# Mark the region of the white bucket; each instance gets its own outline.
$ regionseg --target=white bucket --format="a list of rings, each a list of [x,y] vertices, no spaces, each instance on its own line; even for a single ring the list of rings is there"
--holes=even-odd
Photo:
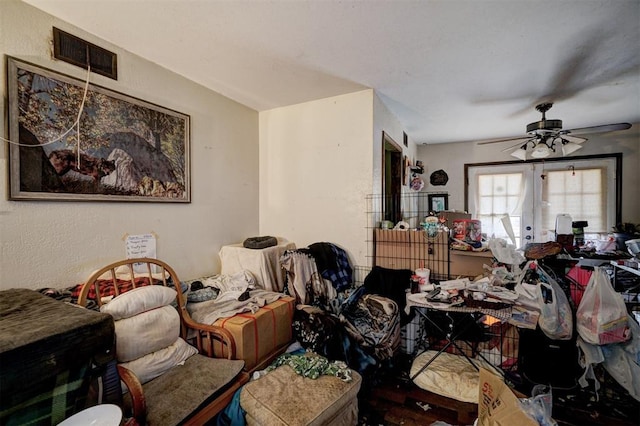
[[[419,268],[415,270],[415,275],[416,275],[422,278],[425,278],[425,281],[428,281],[429,279],[430,274],[430,270],[425,268]]]
[[[434,289],[433,285],[429,283],[430,270],[425,268],[419,268],[415,270],[415,275],[421,278],[420,279],[419,287],[419,291],[422,292],[430,291]]]
[[[556,218],[556,230],[555,228],[556,235],[567,235],[572,234],[572,219],[571,215],[567,214],[558,214]]]

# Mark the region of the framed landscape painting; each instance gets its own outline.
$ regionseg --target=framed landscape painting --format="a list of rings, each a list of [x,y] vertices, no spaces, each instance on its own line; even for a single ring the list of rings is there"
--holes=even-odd
[[[9,166],[10,200],[134,201],[141,202],[190,202],[189,137],[190,119],[187,115],[83,81],[12,58],[8,58],[9,134]]]

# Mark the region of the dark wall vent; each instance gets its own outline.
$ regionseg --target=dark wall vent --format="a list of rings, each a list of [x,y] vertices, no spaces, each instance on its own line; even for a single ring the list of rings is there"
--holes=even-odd
[[[95,45],[63,31],[53,26],[54,54],[55,58],[86,69],[89,63],[92,72],[117,80],[117,55],[114,53]]]

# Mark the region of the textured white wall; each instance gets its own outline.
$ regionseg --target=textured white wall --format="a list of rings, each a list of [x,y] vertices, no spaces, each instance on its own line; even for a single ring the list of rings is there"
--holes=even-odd
[[[372,194],[381,194],[382,190],[382,148],[383,131],[392,138],[396,144],[402,148],[403,156],[407,156],[413,165],[417,159],[417,147],[410,134],[389,110],[377,94],[374,98],[374,119],[373,140],[374,144],[373,159],[373,167]],[[408,133],[408,147],[403,146],[404,132]],[[411,191],[408,186],[402,186],[403,193]]]
[[[158,236],[158,257],[170,263],[183,280],[220,271],[218,252],[222,245],[239,242],[258,233],[258,113],[132,54],[69,25],[19,1],[1,0],[0,5],[0,52],[84,80],[86,75],[82,69],[51,59],[52,25],[117,53],[118,57],[118,82],[92,73],[91,82],[189,115],[191,119],[191,170],[192,200],[191,204],[92,202],[46,202],[8,201],[7,150],[0,150],[0,289],[19,287],[33,288],[69,286],[83,281],[92,270],[125,256],[123,235],[155,232]],[[5,102],[0,105],[0,135],[7,137]],[[6,66],[0,67],[0,92],[6,101]]]
[[[428,145],[421,145],[418,149],[418,157],[424,161],[426,167],[424,191],[449,191],[449,209],[464,210],[464,164],[473,163],[512,161],[517,160],[502,150],[510,146],[508,142],[498,144],[480,145],[468,143],[459,143]],[[623,153],[622,178],[622,220],[626,222],[640,223],[640,124],[636,123],[628,131],[603,134],[597,134],[589,136],[589,140],[583,144],[583,148],[573,155],[593,155],[619,153]],[[446,186],[431,186],[429,182],[429,175],[437,169],[444,169],[450,178]]]
[[[403,127],[372,89],[276,109],[260,113],[260,231],[262,235],[272,234],[284,237],[303,247],[315,242],[325,241],[335,243],[347,251],[354,265],[369,266],[371,250],[366,246],[369,241],[367,196],[381,191],[382,131],[388,133],[403,149],[403,153],[413,160],[416,155],[416,146],[409,136],[409,147],[403,147]]]
[[[355,265],[364,265],[366,261],[366,196],[371,190],[372,164],[372,112],[373,90],[359,92],[271,110],[260,113],[260,231],[262,235],[278,235],[294,242],[300,248],[316,242],[331,242],[345,249]]]

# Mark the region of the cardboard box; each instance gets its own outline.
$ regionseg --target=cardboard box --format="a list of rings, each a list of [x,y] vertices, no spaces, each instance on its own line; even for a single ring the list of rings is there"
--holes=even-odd
[[[484,264],[491,266],[493,262],[493,255],[491,251],[478,252],[468,251],[462,251],[450,250],[450,257],[451,262],[450,267],[450,275],[453,277],[465,277],[474,278],[480,275],[484,275]]]
[[[421,230],[410,230],[404,231],[394,230],[374,229],[375,247],[375,265],[392,269],[408,269],[414,271],[419,268],[426,268],[431,270],[432,276],[448,276],[448,233],[439,231],[436,237],[427,237],[425,232]]]
[[[238,314],[232,317],[218,319],[213,325],[221,327],[229,331],[232,335],[236,344],[236,359],[241,359],[245,361],[245,370],[249,371],[268,358],[277,350],[289,344],[292,340],[292,323],[295,306],[295,298],[286,296],[259,309],[255,314],[245,313]],[[214,342],[214,354],[218,357],[226,357],[227,353],[223,345],[218,342]]]
[[[410,240],[411,234],[420,231],[404,231],[396,230],[374,229],[375,247],[375,251],[376,265],[379,266],[394,269],[411,269],[411,247]]]
[[[484,368],[480,368],[478,415],[477,426],[509,426],[513,425],[526,426],[538,426],[538,422],[524,412],[521,407],[517,397],[514,393],[504,382],[501,377],[495,375]]]

